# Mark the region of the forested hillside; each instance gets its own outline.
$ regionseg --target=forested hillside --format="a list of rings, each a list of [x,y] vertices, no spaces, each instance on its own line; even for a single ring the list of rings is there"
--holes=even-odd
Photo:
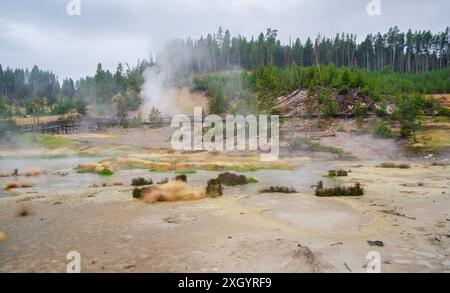
[[[334,88],[342,95],[353,89],[376,100],[383,96],[389,96],[401,93],[450,93],[450,33],[448,28],[443,32],[420,31],[401,33],[396,26],[384,34],[368,35],[363,41],[358,43],[354,34],[340,34],[333,38],[318,36],[315,40],[307,39],[304,43],[299,39],[284,45],[279,39],[277,30],[268,29],[266,33],[249,39],[242,36],[232,37],[229,31],[220,31],[197,39],[173,40],[153,59],[141,61],[135,66],[119,64],[114,72],[103,69],[102,65],[98,64],[96,74],[75,81],[70,78],[59,79],[53,72],[42,70],[35,66],[31,69],[0,68],[0,112],[1,116],[24,115],[64,114],[73,111],[83,114],[88,104],[99,114],[115,114],[122,118],[128,110],[137,110],[141,102],[140,92],[144,79],[143,74],[146,68],[156,66],[161,70],[176,69],[175,84],[186,84],[197,90],[206,91],[210,97],[211,112],[222,113],[230,110],[230,99],[238,99],[236,105],[249,109],[269,110],[277,96],[299,89],[312,91],[319,87]]]
[[[310,66],[317,63],[326,65],[333,64],[338,67],[344,66],[349,67],[355,66],[371,70],[382,70],[387,67],[396,72],[405,73],[418,73],[442,68],[450,65],[450,31],[448,27],[442,32],[434,33],[430,31],[414,31],[400,32],[397,26],[385,33],[369,34],[359,43],[355,34],[339,34],[333,37],[319,35],[314,39],[308,38],[304,40],[297,38],[292,40],[287,44],[283,44],[278,38],[278,31],[270,29],[256,37],[247,38],[243,36],[232,36],[229,30],[224,31],[220,28],[218,32],[198,39],[175,40],[169,43],[163,53],[170,56],[169,60],[178,60],[181,53],[188,58],[184,69],[191,72],[204,72],[219,71],[237,68],[252,70],[264,66],[286,67],[291,65]]]

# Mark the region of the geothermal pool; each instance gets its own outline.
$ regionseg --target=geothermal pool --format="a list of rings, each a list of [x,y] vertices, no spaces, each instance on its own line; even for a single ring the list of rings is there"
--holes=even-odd
[[[162,173],[150,172],[144,169],[126,170],[119,171],[108,177],[104,177],[94,174],[79,174],[74,168],[83,163],[100,161],[105,158],[93,158],[69,157],[71,158],[33,159],[21,159],[17,158],[0,160],[0,173],[12,173],[14,169],[18,169],[20,174],[31,168],[38,168],[46,170],[47,174],[31,177],[22,176],[16,177],[8,177],[0,178],[0,198],[21,194],[31,194],[36,193],[36,189],[40,190],[44,189],[50,193],[53,190],[61,190],[61,188],[88,188],[95,185],[100,187],[104,184],[111,185],[114,183],[120,183],[124,185],[129,185],[132,179],[138,177],[151,178],[155,183],[164,178],[172,178],[176,175],[172,172]],[[254,172],[231,172],[241,174],[257,179],[259,183],[244,185],[246,186],[225,187],[225,195],[253,195],[258,194],[258,191],[269,186],[278,185],[293,187],[299,192],[306,193],[312,192],[311,186],[322,180],[322,176],[328,169],[333,168],[333,164],[326,162],[314,162],[300,167],[295,170],[290,171],[278,170],[262,170]],[[199,171],[195,174],[187,175],[189,184],[195,186],[205,186],[208,180],[215,177],[222,172],[210,171]],[[3,188],[7,183],[15,181],[31,185],[32,188],[4,191]]]

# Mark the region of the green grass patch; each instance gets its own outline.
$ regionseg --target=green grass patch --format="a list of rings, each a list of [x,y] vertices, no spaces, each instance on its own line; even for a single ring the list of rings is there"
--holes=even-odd
[[[104,169],[99,172],[98,171],[98,175],[106,177],[111,176],[114,174],[111,170],[104,168],[106,169]]]
[[[336,147],[328,146],[321,145],[320,143],[311,141],[310,139],[302,137],[295,137],[290,143],[289,148],[294,151],[306,150],[318,152],[325,152],[334,154],[338,155],[339,159],[351,159],[355,158],[350,154],[352,153],[347,152],[342,149]]]
[[[192,169],[187,169],[185,170],[177,170],[176,169],[175,174],[185,175],[196,174],[197,172],[196,170]]]
[[[109,169],[106,169],[106,168],[100,171],[97,171],[95,167],[87,169],[82,169],[79,167],[75,168],[75,170],[80,174],[98,174],[98,175],[106,177],[111,176],[115,173]]]
[[[50,149],[66,147],[74,144],[74,141],[66,138],[44,134],[39,134],[26,133],[22,134],[15,135],[15,140],[21,144],[32,145],[38,145],[45,148],[50,148]]]
[[[149,168],[149,172],[156,173],[167,173],[171,172],[170,170],[160,169],[155,168],[151,168],[150,170]]]

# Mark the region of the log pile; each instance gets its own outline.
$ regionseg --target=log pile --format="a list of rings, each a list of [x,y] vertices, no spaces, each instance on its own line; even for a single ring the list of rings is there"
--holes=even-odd
[[[276,100],[276,104],[275,108],[282,110],[286,117],[303,117],[312,115],[313,117],[317,109],[318,105],[317,92],[309,96],[307,91],[297,90],[284,96],[278,97]],[[354,113],[355,107],[359,102],[360,107],[367,108],[369,113],[373,113],[379,105],[369,97],[360,95],[359,90],[351,90],[347,95],[339,95],[334,89],[331,94],[332,98],[337,102],[338,108],[337,115],[350,116]]]

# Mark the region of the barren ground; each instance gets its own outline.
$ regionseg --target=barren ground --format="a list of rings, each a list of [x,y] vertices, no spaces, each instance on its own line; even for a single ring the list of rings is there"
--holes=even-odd
[[[33,188],[15,190],[0,201],[0,272],[64,272],[66,268],[66,254],[71,251],[81,252],[83,272],[366,272],[367,256],[370,251],[380,252],[383,272],[450,272],[450,177],[447,166],[431,166],[430,161],[420,158],[409,162],[411,169],[387,169],[376,167],[396,152],[398,147],[392,140],[374,140],[367,136],[358,136],[343,132],[332,136],[320,138],[320,142],[351,149],[359,159],[351,161],[336,161],[322,154],[308,153],[282,158],[297,165],[291,170],[264,170],[242,173],[257,179],[258,183],[242,187],[225,187],[224,197],[190,202],[146,204],[131,197],[130,179],[142,175],[155,181],[165,177],[173,177],[174,173],[150,173],[146,170],[119,170],[109,179],[93,174],[78,174],[73,169],[78,162],[74,162],[52,167],[48,173],[34,178],[18,178],[33,183]],[[111,149],[111,144],[142,147],[143,137],[153,137],[154,142],[163,141],[167,133],[162,130],[130,131],[112,131],[100,134],[73,137],[92,147]],[[322,179],[326,185],[361,183],[366,192],[362,198],[317,198],[311,185]],[[125,149],[125,154],[145,157],[150,154],[165,161],[167,154],[154,148],[165,147],[146,142],[145,149]],[[294,186],[300,193],[287,195],[275,194],[258,194],[258,189],[277,184]],[[189,185],[204,186],[207,180],[216,176],[220,172],[201,171],[188,176]],[[336,179],[326,179],[321,176],[333,168],[351,170],[349,176]],[[32,213],[24,217],[17,217],[16,212],[24,207]],[[192,160],[192,154],[178,154],[177,161]],[[384,247],[374,247],[367,244],[369,240],[383,241]],[[199,158],[215,163],[215,156],[197,154]],[[4,169],[14,169],[13,160],[0,167]],[[224,157],[217,154],[216,163],[224,163]],[[395,156],[397,164],[406,162]],[[230,156],[231,161],[240,160],[235,156]],[[2,184],[12,179],[1,178]],[[119,181],[124,186],[111,186]]]

